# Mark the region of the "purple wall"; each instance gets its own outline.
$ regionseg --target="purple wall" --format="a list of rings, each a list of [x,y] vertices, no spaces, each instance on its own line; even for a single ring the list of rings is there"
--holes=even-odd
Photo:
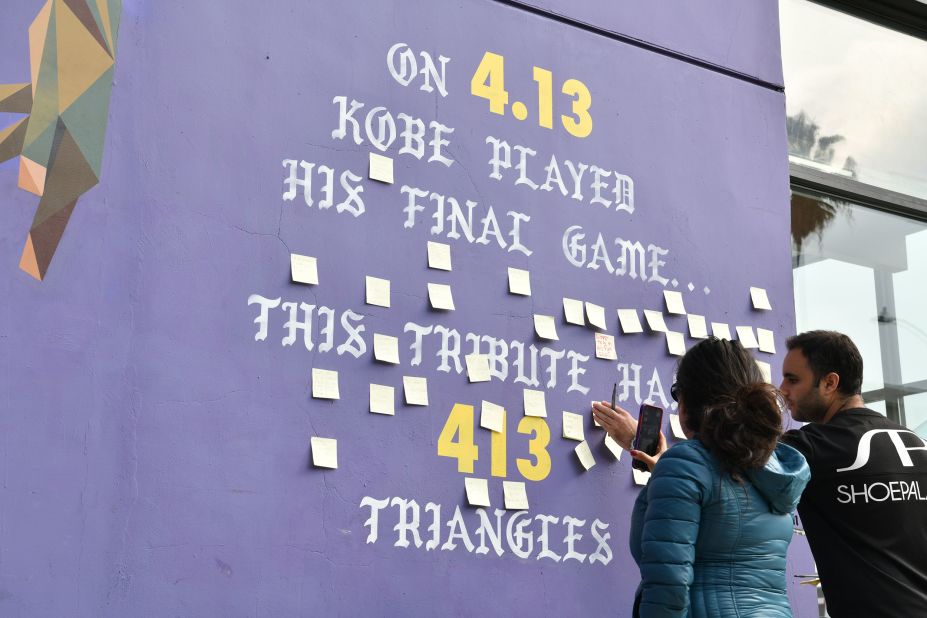
[[[125,1],[101,183],[80,200],[44,283],[34,281],[15,266],[38,199],[16,188],[15,162],[0,165],[0,296],[0,370],[0,614],[7,616],[231,616],[500,614],[627,615],[639,575],[626,547],[628,516],[636,494],[627,455],[616,463],[591,425],[585,431],[598,465],[584,473],[561,432],[561,409],[587,414],[590,398],[607,398],[616,379],[629,389],[624,406],[635,411],[655,370],[667,395],[675,363],[661,335],[618,335],[616,308],[664,309],[662,283],[570,264],[562,250],[564,230],[581,225],[590,244],[600,232],[614,266],[617,237],[667,250],[652,277],[683,293],[687,309],[715,321],[774,329],[778,345],[794,329],[788,230],[788,186],[782,94],[492,2],[226,3],[218,13],[207,3],[153,4]],[[469,385],[465,372],[439,370],[440,336],[424,336],[418,360],[410,324],[457,329],[468,354],[467,332],[587,356],[572,392],[568,356],[558,362],[554,387],[541,360],[537,377],[547,398],[551,469],[544,481],[527,483],[531,516],[550,515],[549,549],[565,556],[566,516],[580,519],[574,549],[584,560],[539,559],[540,521],[530,524],[536,547],[523,559],[502,539],[503,555],[470,553],[459,538],[454,549],[427,549],[434,505],[440,505],[443,546],[457,506],[475,548],[480,515],[467,504],[456,460],[437,455],[437,439],[454,404],[494,401],[508,408],[507,480],[524,480],[514,460],[527,457],[527,436],[517,432],[523,387],[511,356],[506,379]],[[376,107],[454,128],[440,152],[454,162],[448,166],[389,147],[397,182],[389,186],[367,179],[369,140],[337,139],[339,95]],[[540,185],[553,154],[572,193],[565,159],[628,175],[634,182],[634,213],[594,204],[587,174],[580,200],[515,184],[515,164],[493,180],[487,135],[536,150],[526,173]],[[412,227],[406,227],[404,185],[474,203],[475,237],[492,205],[506,245],[473,243],[431,231],[435,201],[424,196]],[[288,158],[328,166],[336,173],[334,203],[346,198],[338,180],[345,169],[361,177],[363,214],[319,208],[318,179],[308,208],[301,193],[285,201]],[[258,340],[260,310],[251,295],[335,310],[334,348],[326,350],[317,312],[312,322],[314,348],[283,344],[288,311],[269,309],[266,338]],[[28,81],[26,30],[41,5],[38,0],[16,0],[0,21],[0,82]],[[447,96],[398,84],[387,69],[387,51],[400,41],[414,50],[447,57]],[[592,330],[563,322],[563,296],[603,304],[622,366],[595,358]],[[487,101],[470,95],[470,79],[486,50],[505,56],[506,115],[490,114]],[[374,543],[365,499],[414,498],[421,510],[421,547],[396,547],[399,506],[381,509]],[[559,87],[568,77],[582,81],[592,95],[593,132],[583,140],[566,133],[558,118],[570,108]],[[475,476],[489,478],[492,509],[503,508],[501,479],[490,475],[490,433],[476,426]],[[553,129],[538,127],[533,65],[553,73]],[[338,438],[339,469],[331,471],[310,467],[309,436]],[[306,286],[289,282],[289,252],[318,257],[320,285]],[[340,371],[340,401],[310,398],[312,367]],[[397,386],[396,416],[368,413],[369,383]],[[392,279],[391,309],[364,304],[365,274]],[[384,365],[372,359],[373,333],[400,336],[400,366]],[[430,406],[402,405],[402,375],[428,377]],[[441,313],[428,308],[427,281],[451,284],[457,310]],[[451,244],[453,272],[428,270],[425,257],[428,239]],[[507,294],[506,267],[531,270],[532,297]],[[544,342],[533,334],[532,313],[556,315],[560,341]],[[816,616],[813,588],[792,587],[796,616]],[[609,535],[607,563],[588,560],[598,548],[590,527],[597,519]],[[766,287],[775,311],[752,311],[748,287]],[[344,315],[367,347],[358,358],[345,349]],[[511,211],[526,214],[518,239],[532,254],[511,251]],[[746,22],[757,40],[775,39],[775,22]],[[746,28],[733,14],[696,22],[706,27]],[[685,49],[699,46],[698,37],[656,29]],[[527,103],[528,119],[518,122],[509,110],[516,99]],[[796,551],[791,570],[808,573],[807,552]],[[640,365],[640,396],[627,376],[631,365]],[[669,328],[686,333],[685,317],[669,316]],[[781,353],[757,355],[778,368]],[[730,67],[745,54],[732,46]]]

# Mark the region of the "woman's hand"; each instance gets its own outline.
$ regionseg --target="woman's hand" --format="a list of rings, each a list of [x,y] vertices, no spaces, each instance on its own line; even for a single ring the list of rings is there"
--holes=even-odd
[[[626,411],[619,406],[614,409],[605,401],[593,402],[592,411],[594,417],[613,440],[626,450],[630,450],[632,442],[636,434],[637,428],[637,421]]]
[[[667,450],[668,446],[663,432],[661,431],[656,455],[651,456],[642,451],[634,450],[629,450],[630,455],[635,459],[644,462],[648,467],[651,472],[662,454]]]

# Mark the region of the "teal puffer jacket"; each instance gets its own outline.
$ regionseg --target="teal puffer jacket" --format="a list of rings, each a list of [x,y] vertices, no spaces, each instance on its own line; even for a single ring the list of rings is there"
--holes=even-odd
[[[794,529],[791,515],[811,474],[806,461],[799,451],[780,443],[765,468],[749,473],[742,486],[721,472],[720,463],[697,438],[672,446],[659,460],[648,484],[639,494],[632,516],[630,542],[631,552],[641,570],[641,584],[638,591],[641,617],[790,617],[791,613],[786,593],[786,552]]]

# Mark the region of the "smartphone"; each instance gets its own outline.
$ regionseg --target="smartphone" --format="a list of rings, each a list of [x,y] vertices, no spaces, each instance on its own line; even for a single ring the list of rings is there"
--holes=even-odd
[[[651,456],[656,454],[659,447],[659,438],[662,425],[663,409],[647,404],[642,404],[640,408],[636,435],[633,442],[633,448],[646,453]],[[635,459],[631,461],[633,468],[643,471],[647,471],[649,467],[643,462]]]

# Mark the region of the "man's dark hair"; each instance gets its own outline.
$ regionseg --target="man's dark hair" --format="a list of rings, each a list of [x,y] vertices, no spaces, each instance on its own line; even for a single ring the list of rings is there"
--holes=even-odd
[[[863,376],[863,361],[858,349],[849,337],[836,331],[815,330],[802,333],[788,338],[785,343],[789,351],[799,349],[805,357],[814,375],[815,381],[819,382],[827,374],[833,372],[839,376],[838,391],[844,395],[851,396],[860,394]]]

